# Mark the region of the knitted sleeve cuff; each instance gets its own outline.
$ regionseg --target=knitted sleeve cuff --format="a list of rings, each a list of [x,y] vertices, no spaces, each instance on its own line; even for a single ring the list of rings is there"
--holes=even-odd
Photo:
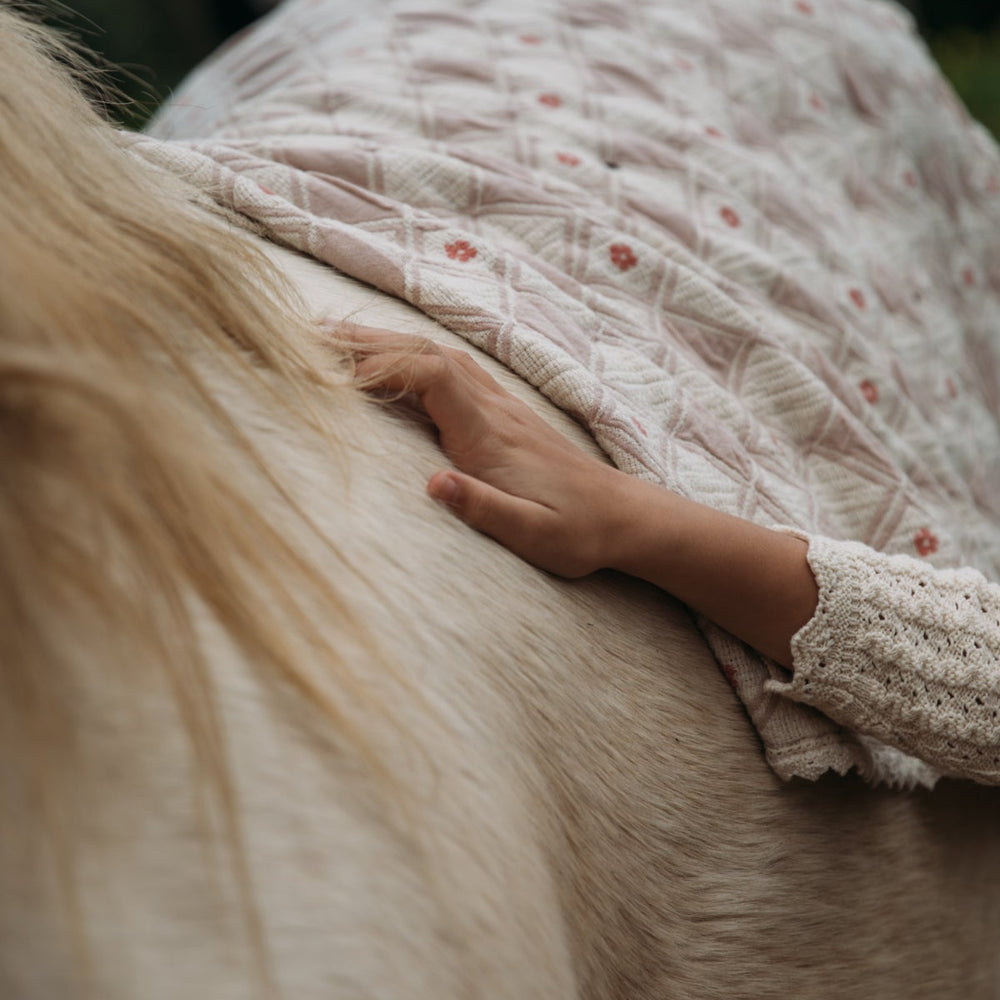
[[[781,528],[809,543],[808,560],[820,592],[815,616],[792,638],[793,674],[789,681],[770,680],[768,690],[813,706],[837,722],[857,732],[871,735],[950,773],[1000,783],[1000,589],[974,570],[939,570],[911,557],[884,555],[856,542],[836,541]]]

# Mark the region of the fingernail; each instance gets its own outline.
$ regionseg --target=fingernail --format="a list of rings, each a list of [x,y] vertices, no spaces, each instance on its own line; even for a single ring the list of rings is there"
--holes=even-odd
[[[458,483],[455,477],[449,475],[445,475],[438,478],[435,483],[433,494],[435,499],[447,505],[452,505],[457,497],[459,488]]]

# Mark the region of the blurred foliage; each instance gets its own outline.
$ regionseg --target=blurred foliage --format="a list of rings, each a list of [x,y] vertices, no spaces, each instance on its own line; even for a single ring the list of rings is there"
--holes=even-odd
[[[190,69],[229,35],[254,19],[260,0],[67,0],[68,8],[58,0],[42,0],[42,7],[56,12],[55,20],[71,27],[88,45],[123,70],[115,72],[115,81],[132,103],[117,110],[123,123],[137,128]],[[1000,138],[1000,7],[997,0],[903,0],[914,13],[940,65],[972,113]],[[70,7],[79,14],[62,13]]]
[[[48,22],[66,30],[107,62],[111,81],[124,100],[109,110],[125,126],[139,128],[191,68],[207,56],[228,36],[251,21],[257,14],[248,0],[65,0],[42,0],[39,6]]]
[[[930,39],[931,49],[943,72],[949,79],[973,116],[991,130],[994,136],[1000,139],[1000,28],[995,28],[987,34],[977,34],[966,29],[956,29]]]
[[[908,3],[904,0],[904,4],[915,12],[925,34],[932,37],[960,29],[978,33],[988,32],[997,25],[1000,15],[996,0],[913,0]]]

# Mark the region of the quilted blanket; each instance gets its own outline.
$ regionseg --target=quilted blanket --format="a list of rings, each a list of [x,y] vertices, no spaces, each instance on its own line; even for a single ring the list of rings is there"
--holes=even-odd
[[[216,198],[259,222],[270,236],[415,305],[506,364],[586,425],[617,466],[704,503],[764,524],[782,524],[925,558],[937,566],[969,564],[1000,581],[1000,152],[946,85],[902,9],[878,0],[365,0],[290,0],[195,71],[160,115],[138,151],[208,187]],[[760,735],[770,764],[784,778],[857,768],[876,777],[887,767],[881,749],[763,688],[783,671],[705,621],[704,632]]]

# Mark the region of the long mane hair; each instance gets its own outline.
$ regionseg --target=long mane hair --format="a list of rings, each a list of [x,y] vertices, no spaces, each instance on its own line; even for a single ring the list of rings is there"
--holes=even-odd
[[[295,507],[210,384],[212,370],[254,393],[300,433],[323,435],[332,448],[337,409],[356,396],[343,369],[293,296],[239,226],[188,185],[153,176],[82,93],[87,65],[68,42],[9,7],[0,8],[0,691],[0,751],[8,778],[0,782],[3,814],[41,831],[69,911],[75,907],[72,840],[78,822],[65,789],[81,779],[75,758],[76,696],[82,677],[124,689],[152,684],[172,699],[209,792],[206,825],[227,842],[253,914],[237,816],[201,621],[209,621],[257,669],[322,712],[326,729],[365,756],[364,740],[348,706],[365,700],[364,685],[315,623],[323,619],[363,646],[369,641],[304,546],[288,540],[267,515],[269,506]]]

